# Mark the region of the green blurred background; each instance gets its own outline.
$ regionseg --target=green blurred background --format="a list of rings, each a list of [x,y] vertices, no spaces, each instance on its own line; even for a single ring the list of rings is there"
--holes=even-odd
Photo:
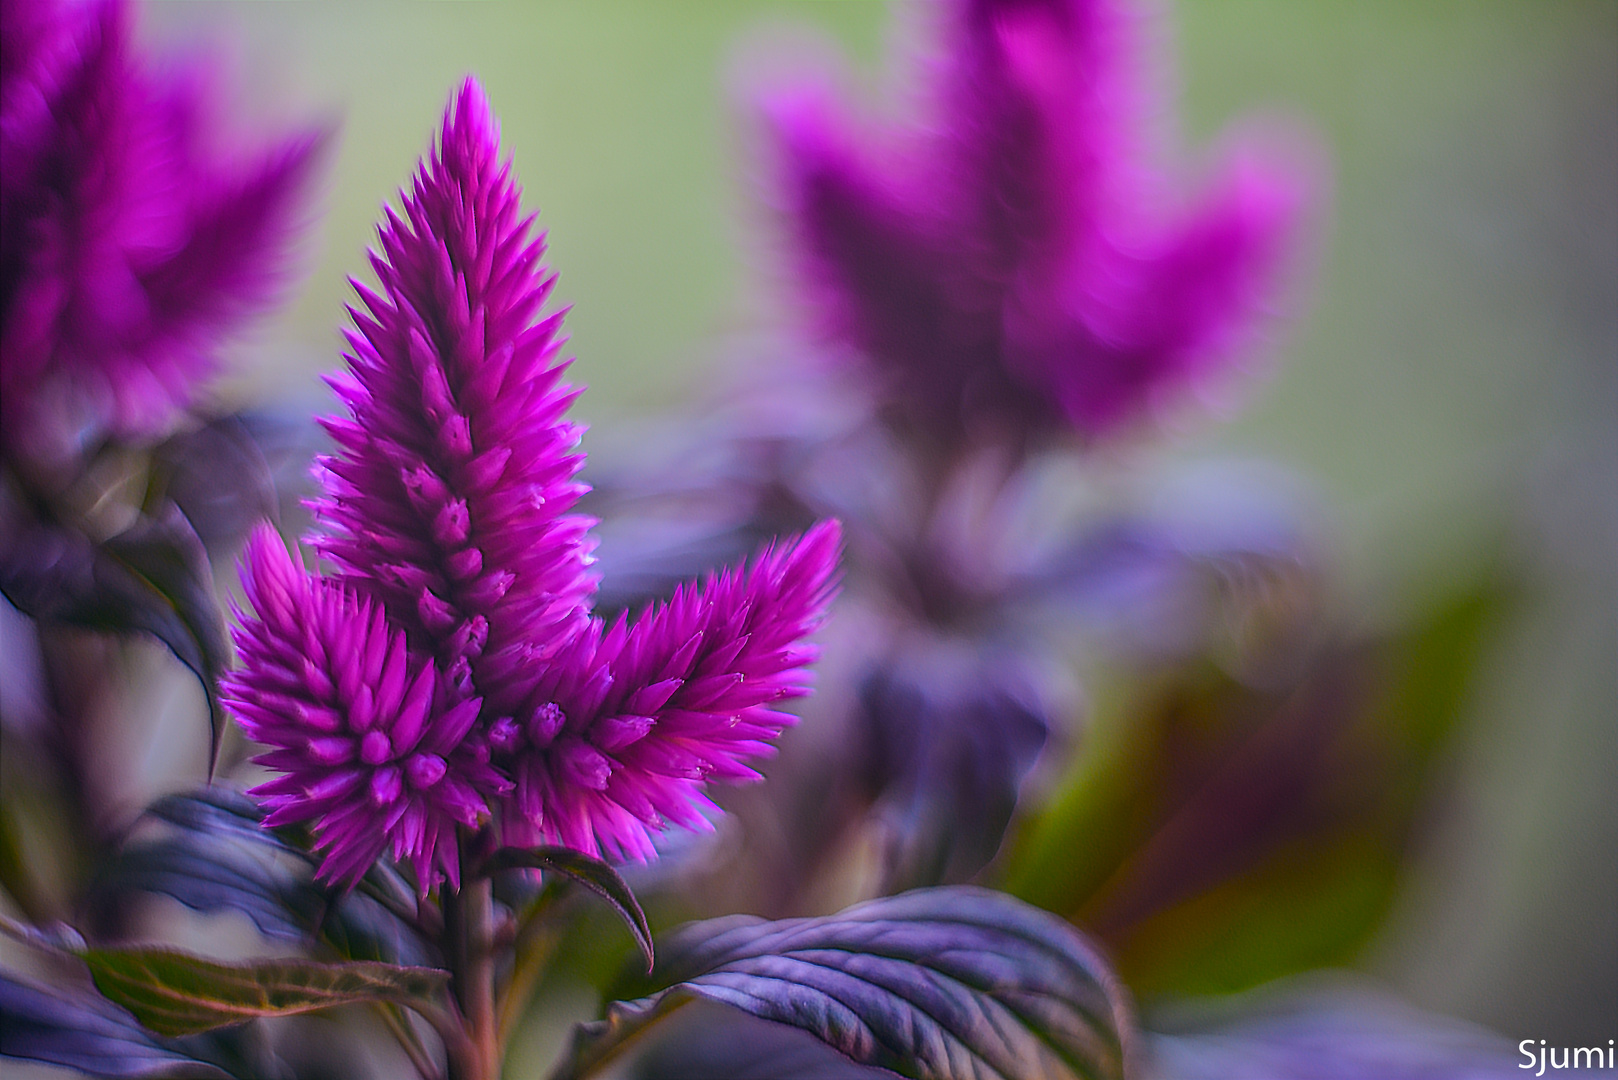
[[[1168,104],[1190,149],[1188,176],[1228,121],[1254,110],[1310,125],[1327,154],[1331,189],[1305,299],[1230,421],[1195,421],[1154,454],[1180,460],[1212,455],[1274,459],[1316,487],[1341,569],[1340,590],[1372,621],[1396,616],[1508,547],[1526,566],[1532,598],[1489,664],[1446,780],[1445,808],[1425,829],[1422,868],[1365,964],[1424,1006],[1490,1023],[1510,1038],[1585,1039],[1618,1012],[1618,273],[1618,2],[1186,0],[1165,10],[1163,44],[1179,62]],[[406,180],[431,136],[451,87],[468,71],[484,80],[528,196],[548,230],[585,396],[578,413],[606,434],[632,435],[636,418],[705,386],[725,336],[780,321],[767,238],[727,81],[739,43],[789,24],[810,27],[843,47],[863,85],[881,86],[887,45],[901,33],[889,6],[868,2],[208,3],[148,3],[142,33],[161,51],[226,43],[235,113],[275,127],[314,115],[341,123],[320,230],[292,304],[240,347],[218,393],[224,402],[323,401],[315,375],[337,365],[346,275],[362,273],[379,206]]]

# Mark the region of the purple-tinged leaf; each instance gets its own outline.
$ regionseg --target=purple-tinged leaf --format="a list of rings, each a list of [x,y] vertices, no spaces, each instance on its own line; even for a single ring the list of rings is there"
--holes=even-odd
[[[184,628],[190,640],[184,653],[166,639],[162,639],[201,681],[208,700],[210,723],[209,767],[211,772],[223,731],[224,718],[216,694],[218,676],[229,662],[230,652],[223,615],[214,594],[211,566],[202,542],[180,508],[170,502],[103,544],[108,553],[154,591]]]
[[[855,1063],[804,1031],[782,1024],[761,1020],[733,1008],[697,1001],[668,1022],[669,1031],[660,1032],[654,1045],[640,1055],[627,1074],[634,1080],[665,1080],[701,1077],[745,1077],[749,1080],[893,1080],[894,1072]]]
[[[251,796],[227,786],[212,784],[188,792],[164,796],[148,807],[147,813],[157,819],[193,832],[213,834],[223,831],[242,839],[275,843],[279,849],[304,861],[312,868],[319,865],[320,857],[311,850],[312,839],[308,829],[298,825],[264,828],[265,811]],[[360,878],[360,887],[387,905],[415,907],[416,894],[391,862],[384,859],[372,864]]]
[[[216,1078],[231,1075],[216,1066],[190,1056],[148,1033],[127,1011],[95,997],[72,997],[33,985],[6,973],[0,973],[0,1058],[48,1063],[109,1080]]]
[[[998,850],[1018,800],[1022,781],[1037,762],[1050,728],[1040,691],[1017,658],[976,645],[953,646],[913,644],[868,677],[860,691],[859,713],[864,737],[857,756],[859,770],[888,833],[887,868],[888,890],[966,881],[988,864]]]
[[[182,512],[170,502],[99,545],[75,529],[38,522],[8,523],[0,547],[0,590],[21,611],[43,623],[58,623],[117,632],[142,632],[157,638],[200,679],[209,702],[211,733],[209,762],[215,759],[223,722],[215,691],[217,676],[230,658],[224,620],[213,591],[212,571],[203,545]]]
[[[300,895],[294,883],[276,880],[290,875],[262,852],[246,849],[234,851],[226,844],[202,846],[185,838],[169,838],[135,845],[110,857],[96,876],[95,888],[101,896],[115,896],[134,891],[165,894],[197,912],[234,911],[248,918],[264,936],[303,943],[312,938],[310,927],[318,924],[324,907],[319,893],[311,889],[308,896]]]
[[[312,880],[316,857],[295,842],[290,830],[272,831],[261,827],[261,813],[248,797],[226,788],[212,787],[187,794],[166,796],[149,808],[147,815],[169,827],[165,836],[137,840],[113,856],[95,877],[96,895],[109,898],[131,889],[164,894],[197,911],[233,910],[247,916],[266,937],[306,943],[319,942],[343,958],[413,965],[432,962],[428,948],[390,906],[414,905],[408,891],[385,880],[382,866],[372,867],[358,891],[346,894]]]
[[[1004,895],[967,886],[919,890],[862,904],[830,917],[771,922],[738,915],[690,925],[665,939],[647,988],[657,991],[636,1001],[612,1003],[604,1020],[581,1026],[555,1080],[586,1077],[621,1049],[624,1042],[690,998],[704,998],[807,1031],[857,1063],[887,1068],[906,1076],[939,1080],[1067,1080],[1123,1077],[1135,1036],[1126,994],[1100,955],[1068,924]]]
[[[257,520],[278,518],[279,506],[275,476],[267,456],[247,418],[230,414],[206,423],[202,427],[173,436],[153,450],[148,492],[173,501],[188,519],[210,553],[233,554]]]
[[[1180,656],[1203,646],[1210,636],[1231,633],[1238,648],[1269,644],[1263,637],[1291,637],[1295,646],[1307,644],[1291,632],[1322,603],[1321,547],[1307,525],[1308,516],[1295,498],[1277,499],[1274,488],[1286,489],[1287,479],[1223,466],[1172,473],[1155,496],[1156,510],[1086,522],[1033,547],[1042,551],[1011,579],[1006,598],[1055,632],[1077,631],[1112,655]]]
[[[1401,1080],[1507,1080],[1531,1068],[1507,1039],[1463,1021],[1422,1013],[1382,993],[1364,987],[1328,984],[1219,999],[1213,1004],[1184,1006],[1163,1019],[1173,1033],[1152,1033],[1145,1040],[1146,1080],[1358,1080],[1368,1077],[1397,1077]],[[1576,1070],[1579,1077],[1614,1077],[1618,1072],[1600,1067],[1609,1047],[1599,1048],[1597,1068]],[[1549,1069],[1546,1074],[1564,1075],[1561,1069]],[[1536,1056],[1542,1047],[1530,1039]]]

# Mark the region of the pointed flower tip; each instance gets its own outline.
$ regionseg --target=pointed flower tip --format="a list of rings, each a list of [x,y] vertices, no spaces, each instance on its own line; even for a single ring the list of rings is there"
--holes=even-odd
[[[1299,268],[1310,249],[1308,223],[1320,201],[1324,175],[1323,158],[1307,137],[1282,129],[1258,129],[1250,127],[1231,143],[1220,172],[1181,226],[1179,259],[1184,266],[1200,266],[1203,282],[1187,281],[1182,294],[1189,310],[1200,301],[1212,304],[1200,343],[1194,333],[1187,340],[1187,352],[1203,351],[1214,365],[1234,362],[1240,346],[1258,339],[1266,315],[1275,315],[1294,291],[1293,271]]]
[[[732,99],[766,117],[778,107],[788,109],[800,105],[808,106],[816,99],[823,102],[839,99],[850,80],[844,55],[836,42],[823,34],[783,25],[754,33],[734,54],[726,76],[726,88]]]
[[[784,82],[779,76],[752,95],[753,105],[766,133],[779,183],[795,186],[824,172],[859,173],[869,164],[888,163],[894,158],[894,131],[861,115],[851,107],[847,93],[831,72],[815,69],[797,82]]]
[[[1294,125],[1273,125],[1264,127],[1249,126],[1234,139],[1227,160],[1224,189],[1255,227],[1275,235],[1283,243],[1324,203],[1329,201],[1330,169],[1327,152],[1312,134]]]
[[[840,98],[829,78],[811,75],[798,82],[790,84],[773,82],[759,86],[752,95],[755,106],[762,119],[784,138],[807,141],[808,136],[828,137],[839,130],[838,118]]]
[[[810,575],[820,580],[825,597],[821,604],[828,603],[840,586],[840,566],[843,544],[843,528],[839,519],[831,518],[819,522],[804,534],[798,542],[794,553],[798,560],[806,566]]]
[[[494,122],[493,114],[484,87],[476,75],[468,73],[464,78],[454,97],[454,111],[458,116],[474,122],[489,124]]]
[[[467,74],[445,112],[443,138],[445,146],[458,145],[465,151],[485,151],[491,158],[496,154],[500,139],[500,127],[480,80],[475,75]]]
[[[329,166],[340,136],[341,122],[335,119],[329,119],[305,128],[287,137],[270,154],[266,172],[283,177],[293,193],[304,193],[330,172]]]
[[[255,608],[263,609],[263,601],[271,591],[280,596],[289,598],[294,594],[297,575],[301,569],[295,565],[279,532],[269,522],[265,521],[254,526],[247,540],[241,559],[244,589]]]
[[[827,518],[818,522],[805,533],[802,543],[806,546],[826,549],[834,559],[841,548],[843,538],[843,526],[839,518]]]

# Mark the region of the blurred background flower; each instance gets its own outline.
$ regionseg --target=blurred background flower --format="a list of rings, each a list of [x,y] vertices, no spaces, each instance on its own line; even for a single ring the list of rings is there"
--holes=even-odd
[[[0,296],[5,322],[0,385],[4,395],[5,453],[36,468],[59,467],[106,437],[159,434],[196,393],[196,382],[213,369],[220,340],[268,304],[284,280],[317,140],[309,135],[236,156],[225,149],[206,72],[201,67],[160,73],[134,51],[127,4],[6,4],[4,71],[4,167],[0,174],[0,219],[4,223]]]
[[[774,199],[787,215],[804,294],[824,329],[870,364],[883,410],[942,443],[1003,439],[1038,445],[1064,426],[1094,437],[1220,373],[1275,303],[1285,250],[1295,244],[1304,177],[1251,146],[1220,165],[1209,192],[1181,193],[1149,158],[1163,107],[1145,48],[1150,21],[1129,5],[1105,3],[983,3],[937,6],[921,76],[922,113],[873,124],[840,99],[832,70],[783,76],[762,56],[752,93],[776,141]]]

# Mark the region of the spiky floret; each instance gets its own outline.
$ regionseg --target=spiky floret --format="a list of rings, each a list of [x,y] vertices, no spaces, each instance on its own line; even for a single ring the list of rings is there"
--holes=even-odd
[[[801,640],[818,626],[834,591],[841,530],[835,522],[823,522],[799,538],[765,548],[749,569],[723,569],[699,585],[679,587],[668,602],[651,607],[632,623],[620,616],[609,628],[596,619],[549,665],[515,716],[497,719],[490,734],[495,760],[509,771],[516,785],[501,806],[507,842],[521,847],[548,841],[591,851],[598,847],[610,858],[645,859],[653,854],[652,837],[670,825],[709,829],[701,786],[707,779],[736,783],[760,778],[745,762],[772,754],[772,742],[795,718],[772,706],[808,692],[806,669],[818,652]]]
[[[806,284],[826,327],[872,361],[892,408],[907,420],[946,439],[986,426],[1038,434],[1066,428],[1097,435],[1140,413],[1154,397],[1195,383],[1227,364],[1274,298],[1276,273],[1301,197],[1300,178],[1251,148],[1238,154],[1206,195],[1183,210],[1165,206],[1164,183],[1143,152],[1149,113],[1136,14],[1121,0],[957,0],[952,6],[934,94],[937,114],[924,129],[868,137],[846,113],[824,79],[771,93],[763,103],[781,146],[782,182]]]
[[[586,488],[575,479],[584,457],[575,448],[583,429],[563,417],[579,391],[560,381],[561,314],[538,317],[556,277],[543,267],[544,236],[530,237],[533,215],[523,216],[509,162],[498,161],[498,126],[477,83],[469,78],[451,103],[437,151],[423,164],[398,214],[389,209],[372,262],[382,288],[376,293],[356,282],[364,306],[351,310],[356,329],[349,331],[348,374],[330,381],[351,415],[324,421],[341,451],[323,460],[327,495],[312,507],[326,534],[314,541],[348,583],[378,598],[415,646],[435,656],[461,690],[508,698],[522,691],[505,685],[522,671],[494,681],[477,676],[484,653],[543,648],[576,630],[595,582],[588,572],[590,519],[566,513]]]
[[[447,832],[468,819],[467,791],[497,815],[501,840],[519,846],[551,841],[615,857],[648,858],[652,833],[672,824],[703,828],[701,781],[752,779],[744,760],[763,756],[790,718],[770,704],[806,692],[804,667],[815,653],[798,643],[821,619],[833,593],[839,531],[832,522],[763,552],[750,571],[725,571],[641,616],[607,626],[591,615],[590,519],[567,513],[582,492],[578,428],[562,415],[578,393],[561,382],[559,315],[540,316],[552,283],[508,165],[499,161],[496,123],[476,82],[468,79],[448,109],[439,145],[381,231],[381,253],[372,257],[381,291],[363,289],[345,375],[331,380],[350,416],[325,420],[340,449],[321,463],[326,495],[312,505],[323,534],[312,541],[338,568],[332,579],[310,584],[253,547],[248,577],[287,584],[249,594],[261,615],[243,636],[244,673],[233,678],[231,703],[280,749],[261,760],[288,775],[260,789],[275,797],[277,820],[343,815],[327,830],[347,839],[353,822],[395,829],[390,818],[331,801],[330,782],[295,744],[308,707],[271,696],[297,672],[299,639],[272,627],[258,594],[278,613],[292,588],[336,590],[321,611],[332,636],[383,635],[417,671],[442,673],[421,739],[438,748],[446,731],[459,749],[444,761],[456,795],[424,834],[432,850],[405,845],[434,875],[447,870]],[[350,873],[360,842],[346,839],[331,873]],[[329,644],[311,639],[310,656],[328,656]]]
[[[282,143],[251,164],[209,153],[205,84],[195,78],[157,78],[130,53],[127,5],[119,0],[81,4],[8,0],[4,5],[3,103],[0,107],[0,334],[0,405],[6,454],[52,459],[106,434],[148,435],[163,427],[213,365],[221,339],[276,294],[318,138],[307,135]]]
[[[250,538],[243,560],[242,586],[254,616],[238,612],[234,637],[242,665],[223,680],[224,697],[248,736],[272,748],[256,760],[282,775],[252,790],[268,810],[266,828],[312,820],[318,849],[326,852],[319,872],[323,878],[351,887],[385,850],[413,868],[423,894],[442,878],[459,883],[456,826],[475,827],[490,815],[482,792],[506,787],[468,737],[482,702],[447,694],[435,662],[410,653],[403,633],[390,625],[381,607],[331,578],[310,575],[292,559],[277,533],[262,526]]]

